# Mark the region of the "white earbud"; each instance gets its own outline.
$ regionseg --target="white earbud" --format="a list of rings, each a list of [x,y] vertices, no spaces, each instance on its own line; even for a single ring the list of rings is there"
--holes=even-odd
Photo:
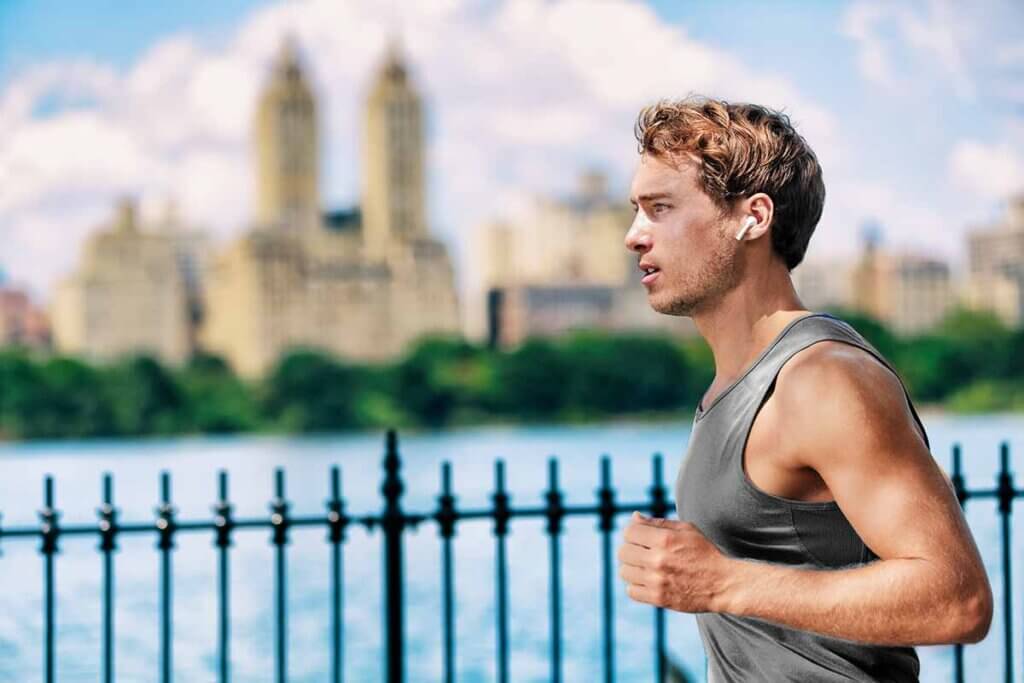
[[[757,224],[757,219],[753,216],[748,216],[743,225],[740,231],[737,233],[736,238],[738,241],[742,240],[747,230]]]

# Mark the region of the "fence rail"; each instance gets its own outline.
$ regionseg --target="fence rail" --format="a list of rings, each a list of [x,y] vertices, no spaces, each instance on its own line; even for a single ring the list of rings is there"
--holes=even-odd
[[[379,514],[348,515],[341,492],[341,470],[337,465],[330,468],[330,489],[323,516],[290,516],[283,469],[275,469],[274,490],[267,518],[235,518],[228,494],[228,474],[218,472],[218,497],[209,520],[178,520],[172,500],[170,474],[160,473],[160,501],[153,522],[122,523],[114,503],[112,476],[102,475],[103,500],[96,524],[60,525],[52,475],[44,478],[44,507],[38,511],[38,527],[0,527],[0,539],[39,539],[44,564],[43,637],[42,649],[44,681],[55,682],[55,559],[62,536],[97,535],[103,562],[102,626],[102,681],[114,682],[114,556],[122,534],[156,534],[160,560],[160,681],[172,681],[173,644],[172,557],[177,533],[211,532],[218,553],[218,681],[230,681],[229,575],[231,539],[235,530],[270,530],[274,554],[275,618],[274,639],[275,681],[287,681],[286,551],[289,531],[292,527],[319,526],[326,528],[330,552],[331,594],[331,681],[339,683],[344,680],[343,583],[343,552],[348,526],[358,523],[370,532],[379,527],[383,536],[384,563],[383,584],[386,651],[384,675],[386,683],[404,682],[403,532],[428,520],[436,521],[442,545],[442,613],[443,681],[455,681],[454,569],[451,543],[459,521],[489,518],[493,523],[496,558],[496,672],[499,683],[509,682],[508,581],[506,539],[512,518],[545,517],[549,541],[550,681],[562,681],[560,537],[565,516],[597,516],[602,537],[602,651],[603,681],[610,683],[615,680],[614,643],[612,536],[616,516],[639,510],[664,518],[672,507],[664,485],[661,453],[653,454],[649,500],[636,503],[616,503],[608,455],[600,460],[600,484],[595,505],[566,505],[558,484],[558,461],[550,457],[543,507],[511,508],[503,460],[495,460],[492,508],[457,510],[451,486],[451,464],[443,461],[436,511],[410,514],[400,507],[404,487],[396,431],[387,430],[381,491],[385,503]],[[972,499],[997,498],[1001,527],[1005,682],[1013,683],[1010,517],[1013,500],[1024,492],[1015,488],[1009,468],[1009,444],[1000,444],[1000,469],[994,489],[967,490],[962,472],[960,444],[954,444],[952,482],[961,507]],[[666,681],[665,609],[653,606],[655,682]],[[963,644],[954,647],[954,682],[964,681]]]

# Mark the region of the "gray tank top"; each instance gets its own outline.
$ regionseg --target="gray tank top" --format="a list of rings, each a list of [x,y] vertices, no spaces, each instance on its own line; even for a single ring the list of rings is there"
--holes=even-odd
[[[782,365],[797,352],[819,341],[832,340],[856,345],[873,355],[900,378],[893,367],[851,325],[827,313],[812,313],[790,321],[741,376],[704,408],[697,407],[686,453],[675,482],[675,500],[678,519],[692,523],[727,555],[812,569],[828,569],[871,562],[878,559],[855,532],[835,501],[815,502],[793,500],[766,493],[748,479],[740,459],[754,418],[773,388]],[[708,612],[695,615],[708,660],[708,683],[747,683],[755,681],[790,681],[804,683],[837,683],[841,681],[918,681],[919,660],[913,647],[872,645],[800,630],[758,618]],[[904,392],[926,445],[929,439],[904,387]]]

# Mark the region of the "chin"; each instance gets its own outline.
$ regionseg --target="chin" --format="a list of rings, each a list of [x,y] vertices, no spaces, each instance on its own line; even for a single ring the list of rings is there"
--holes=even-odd
[[[684,312],[678,302],[668,301],[661,301],[653,299],[648,301],[655,312],[667,315],[679,316],[680,315],[689,315],[688,311]]]
[[[655,312],[667,315],[692,317],[696,304],[693,300],[688,299],[682,300],[668,296],[663,292],[654,293],[648,292],[648,301],[651,307]]]

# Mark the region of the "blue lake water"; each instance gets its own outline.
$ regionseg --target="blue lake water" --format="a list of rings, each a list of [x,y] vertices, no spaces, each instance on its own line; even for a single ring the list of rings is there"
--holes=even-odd
[[[217,493],[217,471],[230,473],[230,497],[238,517],[267,516],[275,467],[284,467],[291,514],[322,514],[329,491],[329,467],[340,465],[346,512],[354,515],[379,512],[383,433],[311,438],[257,437],[11,444],[0,447],[0,520],[5,527],[37,524],[45,474],[53,474],[61,524],[95,523],[103,472],[114,475],[114,495],[121,522],[152,521],[159,498],[159,472],[169,471],[179,520],[208,519]],[[490,508],[496,458],[506,461],[506,485],[513,507],[544,505],[548,457],[558,456],[560,485],[567,505],[595,503],[601,455],[610,455],[617,502],[646,503],[652,480],[652,454],[661,452],[668,495],[688,440],[688,420],[658,423],[620,422],[592,426],[484,427],[452,431],[399,434],[406,511],[435,511],[443,460],[451,461],[458,508]],[[292,528],[288,550],[288,671],[291,682],[325,682],[330,670],[330,565],[324,527]],[[235,531],[231,563],[232,680],[242,682],[274,679],[274,564],[269,529]],[[94,682],[101,675],[101,560],[96,537],[61,537],[57,564],[57,677],[63,683]],[[456,661],[459,682],[495,681],[495,548],[491,520],[460,521],[455,539]],[[174,676],[179,681],[216,681],[217,651],[217,558],[212,533],[178,533],[174,558]],[[153,533],[119,536],[116,559],[115,658],[117,681],[159,680],[159,558]],[[548,543],[543,519],[513,519],[508,539],[511,673],[515,681],[549,681]],[[561,554],[564,681],[601,680],[601,549],[596,516],[565,518]],[[43,581],[38,539],[2,539],[0,549],[0,681],[42,681]],[[348,681],[381,681],[383,647],[380,534],[352,525],[344,548],[345,672]],[[428,523],[405,535],[407,681],[439,681],[442,670],[441,546],[436,525]],[[950,472],[952,443],[960,443],[969,488],[995,486],[1000,441],[1010,441],[1012,469],[1024,444],[1024,416],[954,417],[924,414],[934,456]],[[1003,679],[1003,611],[999,525],[995,500],[972,500],[966,514],[991,576],[998,609],[987,639],[964,650],[968,680]],[[629,600],[616,573],[614,609],[617,681],[653,681],[654,608]],[[666,612],[668,650],[673,658],[703,682],[705,659],[693,615]],[[918,646],[923,681],[952,681],[952,646]],[[1021,532],[1013,529],[1014,661],[1018,673],[1022,662]],[[628,515],[621,516],[613,540],[617,549]]]

